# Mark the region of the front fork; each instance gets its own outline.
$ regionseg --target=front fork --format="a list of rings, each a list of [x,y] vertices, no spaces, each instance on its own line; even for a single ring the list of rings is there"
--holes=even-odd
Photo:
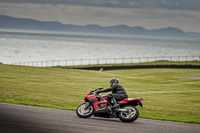
[[[86,102],[85,109],[86,110],[90,107],[91,103],[90,102]]]

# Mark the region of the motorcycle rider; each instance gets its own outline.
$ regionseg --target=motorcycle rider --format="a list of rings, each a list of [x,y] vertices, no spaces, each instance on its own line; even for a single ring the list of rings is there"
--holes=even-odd
[[[119,107],[119,103],[118,105],[117,101],[120,101],[124,99],[128,98],[128,96],[124,88],[120,85],[119,84],[119,80],[115,78],[114,78],[110,80],[110,87],[106,89],[102,90],[99,90],[97,93],[99,94],[100,93],[112,91],[112,94],[108,94],[107,96],[109,100],[110,98],[111,102],[111,103],[115,104],[113,105],[113,109],[117,108]]]

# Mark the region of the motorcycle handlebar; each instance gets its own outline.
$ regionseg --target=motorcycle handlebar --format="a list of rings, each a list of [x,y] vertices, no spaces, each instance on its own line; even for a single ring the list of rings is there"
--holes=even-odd
[[[105,87],[101,87],[99,88],[94,90],[94,91],[101,90]]]
[[[101,87],[97,89],[95,89],[94,91],[90,91],[95,94],[97,94],[95,93],[99,90],[101,90],[105,87]]]

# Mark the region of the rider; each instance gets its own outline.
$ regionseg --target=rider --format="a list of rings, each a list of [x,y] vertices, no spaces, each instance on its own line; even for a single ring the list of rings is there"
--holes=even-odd
[[[124,99],[128,98],[128,96],[124,88],[120,85],[119,84],[119,80],[115,78],[114,78],[110,80],[110,87],[106,89],[102,90],[99,90],[98,93],[100,93],[112,91],[112,94],[108,94],[107,96],[109,100],[110,99],[113,104],[114,104],[113,107],[114,108],[115,108],[119,107],[119,103],[118,105],[117,101],[120,101]]]

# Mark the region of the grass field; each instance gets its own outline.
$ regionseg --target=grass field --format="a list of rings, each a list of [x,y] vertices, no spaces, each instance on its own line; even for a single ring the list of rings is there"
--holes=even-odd
[[[195,123],[200,123],[200,79],[195,79],[185,78],[183,77],[200,76],[200,69],[131,69],[127,70],[97,71],[79,70],[55,68],[41,68],[20,66],[4,65],[0,64],[0,102],[5,103],[10,103],[45,107],[61,109],[74,110],[76,109],[78,105],[84,102],[84,96],[90,91],[99,87],[108,87],[110,78],[120,78],[120,83],[127,91],[129,97],[141,97],[145,100],[143,102],[144,108],[139,108],[140,112],[140,117],[145,118],[184,122]]]

